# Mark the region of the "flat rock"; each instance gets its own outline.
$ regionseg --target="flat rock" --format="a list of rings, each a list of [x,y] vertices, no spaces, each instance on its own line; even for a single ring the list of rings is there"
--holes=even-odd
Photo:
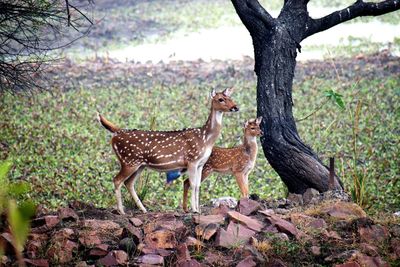
[[[236,267],[253,267],[257,266],[256,262],[254,261],[254,257],[250,256],[247,257],[238,263]]]
[[[338,240],[342,239],[339,234],[335,231],[331,230],[333,231],[329,231],[325,230],[322,232],[326,237],[336,239],[338,239]]]
[[[389,233],[385,227],[378,225],[373,225],[365,227],[360,227],[358,230],[360,237],[361,242],[366,242],[370,244],[382,243],[383,242],[389,237]]]
[[[142,247],[141,246],[140,250],[142,253],[143,254],[155,254],[159,255],[163,257],[167,257],[173,254],[173,250],[161,249],[150,248],[146,246]]]
[[[123,230],[121,236],[124,237],[128,237],[133,238],[133,239],[136,244],[140,243],[143,239],[142,229],[141,231],[141,229],[129,224],[123,228]]]
[[[205,265],[201,265],[199,262],[194,259],[190,259],[190,260],[185,261],[178,264],[176,265],[179,267],[200,267]]]
[[[89,256],[99,257],[103,257],[107,255],[109,253],[108,250],[109,246],[106,244],[100,244],[98,245],[97,245],[89,251]]]
[[[81,244],[86,247],[92,247],[96,245],[98,245],[102,243],[98,234],[97,231],[93,230],[82,230],[80,231],[79,232],[79,237],[78,239]]]
[[[98,233],[100,237],[107,237],[111,235],[115,237],[120,237],[123,231],[123,228],[118,224],[110,220],[109,220],[88,219],[82,221],[82,225],[86,228],[88,228],[94,230]]]
[[[269,216],[275,214],[275,213],[273,209],[267,209],[263,210],[259,210],[258,212],[266,216]]]
[[[47,234],[41,234],[33,233],[28,235],[28,240],[25,247],[27,256],[32,259],[37,258],[46,245],[49,238]]]
[[[324,206],[321,210],[323,212],[337,219],[342,220],[350,220],[358,218],[364,218],[367,216],[364,210],[356,204],[355,203],[343,202],[337,202],[335,203],[330,203]]]
[[[210,214],[215,215],[223,215],[221,216],[226,217],[228,212],[231,210],[228,206],[224,205],[219,205],[221,206],[216,207],[211,210]]]
[[[219,224],[223,224],[225,220],[225,217],[219,214],[215,215],[193,215],[193,219],[196,224],[203,224],[207,225],[212,223]]]
[[[184,262],[191,260],[190,253],[186,244],[184,243],[179,245],[178,245],[176,249],[177,253],[176,257],[177,259],[177,264],[179,265]]]
[[[57,226],[60,221],[59,217],[55,215],[47,215],[42,217],[34,219],[31,224],[32,227],[31,232],[34,233],[43,233],[48,231],[52,229],[56,226]]]
[[[196,235],[202,239],[206,240],[210,240],[210,238],[215,235],[219,227],[217,224],[213,223],[207,225],[203,224],[198,225],[195,227],[195,231]]]
[[[362,243],[358,246],[360,246],[361,252],[362,252],[370,256],[377,256],[379,255],[378,250],[379,249],[375,246],[367,243]]]
[[[157,265],[164,265],[164,258],[158,255],[152,254],[145,254],[147,255],[140,256],[136,258],[135,262],[138,263],[142,264]]]
[[[172,231],[178,233],[186,231],[186,227],[181,220],[177,220],[174,215],[168,214],[168,216],[163,216],[165,217],[158,218],[153,221],[146,224],[143,228],[145,235],[146,235],[157,230],[164,229]]]
[[[289,234],[293,236],[298,236],[299,232],[295,226],[295,225],[283,219],[276,215],[271,215],[266,217],[271,223],[277,227],[279,231]]]
[[[97,265],[104,266],[117,266],[126,265],[128,261],[128,256],[125,251],[119,250],[112,250],[114,251],[110,251],[106,256],[102,258],[97,261]]]
[[[139,227],[143,225],[143,223],[140,219],[133,217],[131,218],[129,218],[129,220],[135,227]]]
[[[248,198],[241,198],[239,201],[237,208],[238,212],[242,214],[247,216],[255,212],[260,209],[261,209],[261,204],[256,201],[252,200]]]
[[[41,267],[48,267],[49,265],[49,261],[46,259],[24,259],[24,262],[27,263],[32,266]]]
[[[230,211],[229,213],[228,211],[228,216],[242,224],[255,231],[260,232],[261,230],[264,226],[261,222],[256,219],[243,215],[238,212],[234,211]]]
[[[48,249],[46,254],[47,258],[51,259],[53,262],[63,264],[70,263],[68,262],[72,261],[74,252],[78,250],[78,244],[74,242],[67,239],[63,240],[57,240],[53,242],[52,241],[49,249]]]
[[[219,246],[229,248],[247,243],[249,241],[250,237],[254,236],[256,232],[240,224],[237,224],[231,221],[228,226],[226,230],[220,228],[217,234],[216,241],[216,245]]]
[[[161,229],[150,233],[145,236],[144,241],[147,246],[151,248],[171,249],[176,247],[177,243],[174,232],[170,230]]]
[[[363,254],[359,253],[358,252],[356,258],[358,263],[362,266],[375,267],[389,267],[389,264],[382,259],[382,258],[378,256],[374,257],[367,256]]]
[[[76,221],[80,218],[79,217],[76,212],[72,209],[67,207],[63,207],[58,210],[58,216],[60,220],[67,221],[69,220]]]

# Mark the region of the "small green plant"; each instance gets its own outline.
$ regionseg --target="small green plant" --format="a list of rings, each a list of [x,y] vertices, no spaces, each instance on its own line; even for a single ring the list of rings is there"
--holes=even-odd
[[[0,162],[0,215],[5,211],[9,229],[12,236],[12,240],[19,266],[24,266],[22,255],[22,253],[30,228],[30,218],[34,215],[35,209],[35,205],[30,201],[23,201],[18,203],[16,199],[21,195],[26,193],[29,189],[28,184],[23,182],[17,183],[10,183],[7,178],[8,173],[12,165],[11,161]],[[4,248],[0,247],[0,255],[4,254]]]

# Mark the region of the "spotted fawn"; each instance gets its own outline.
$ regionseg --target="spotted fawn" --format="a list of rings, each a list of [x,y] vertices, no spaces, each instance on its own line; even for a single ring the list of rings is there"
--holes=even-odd
[[[112,147],[120,162],[121,168],[118,174],[113,179],[114,184],[118,211],[125,215],[121,197],[121,188],[124,183],[136,204],[143,212],[147,212],[136,193],[134,183],[140,175],[140,174],[145,167],[162,172],[174,171],[187,172],[189,177],[188,182],[192,190],[191,199],[191,207],[193,212],[199,212],[199,195],[201,176],[202,170],[210,155],[214,144],[219,136],[221,129],[223,112],[235,112],[239,110],[237,106],[231,98],[232,88],[229,88],[217,93],[213,90],[211,94],[211,111],[205,125],[201,127],[174,131],[150,131],[121,129],[110,122],[98,113],[98,118],[101,124],[108,130],[114,134],[111,140]]]
[[[260,128],[260,124],[262,120],[262,117],[247,121],[244,125],[244,133],[243,144],[230,148],[226,148],[214,147],[208,160],[203,167],[201,181],[205,180],[212,172],[229,174],[233,174],[240,189],[242,197],[249,197],[248,180],[249,173],[254,169],[258,148],[256,138],[263,134]],[[184,182],[183,204],[183,208],[187,213],[187,205],[188,191],[190,183],[187,178]]]

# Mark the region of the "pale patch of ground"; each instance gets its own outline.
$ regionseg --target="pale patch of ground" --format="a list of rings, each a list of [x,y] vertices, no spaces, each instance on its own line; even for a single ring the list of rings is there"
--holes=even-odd
[[[246,56],[253,57],[253,49],[250,35],[243,25],[205,30],[195,33],[177,35],[174,39],[166,41],[162,43],[150,44],[145,44],[137,46],[132,46],[121,49],[108,52],[109,57],[115,59],[122,61],[131,60],[143,62],[150,61],[155,63],[160,61],[167,62],[174,60],[196,60],[201,58],[206,61],[210,61],[216,59],[224,60],[231,59],[241,59]],[[308,38],[301,43],[303,50],[298,56],[298,60],[303,61],[311,59],[322,59],[327,52],[327,49],[309,49],[307,47],[328,45],[333,46],[344,45],[348,43],[348,37],[362,38],[366,38],[373,42],[385,43],[392,42],[400,35],[400,31],[399,26],[377,22],[362,23],[342,24],[320,33],[314,35]]]

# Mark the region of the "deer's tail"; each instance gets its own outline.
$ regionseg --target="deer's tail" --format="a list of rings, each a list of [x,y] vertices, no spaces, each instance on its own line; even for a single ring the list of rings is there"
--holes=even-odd
[[[121,129],[106,119],[98,112],[97,111],[97,116],[99,121],[102,125],[104,127],[108,130],[113,133],[118,131]]]

